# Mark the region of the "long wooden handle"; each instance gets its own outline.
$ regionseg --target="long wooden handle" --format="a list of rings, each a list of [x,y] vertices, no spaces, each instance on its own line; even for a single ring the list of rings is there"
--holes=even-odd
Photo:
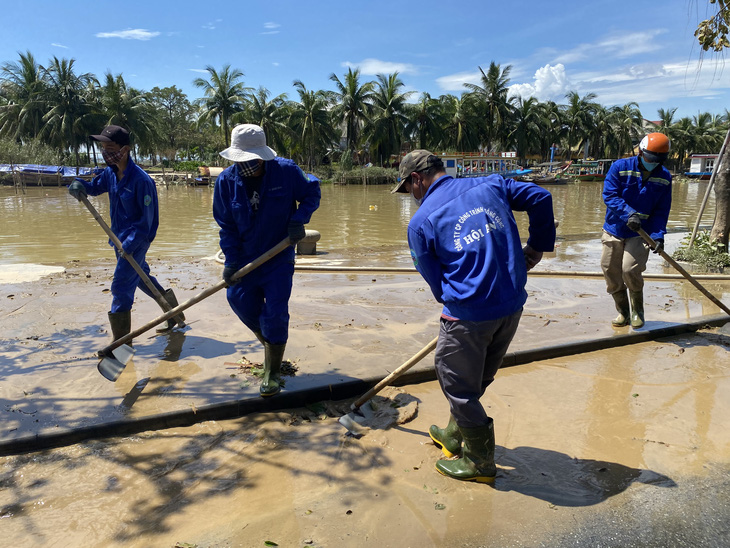
[[[730,315],[730,309],[701,285],[698,281],[687,272],[672,258],[662,249],[658,252],[661,256],[704,295],[724,311]],[[657,243],[641,228],[639,228],[638,233],[645,241],[653,251],[656,249]]]
[[[137,336],[160,324],[201,301],[227,286],[226,281],[222,280],[213,286],[205,290],[162,315],[138,328],[110,344],[99,352],[100,355],[107,354],[112,350],[130,341]],[[233,275],[233,279],[238,279],[244,276],[293,244],[288,237],[250,263],[240,269]]]
[[[131,255],[127,254],[124,250],[121,242],[90,202],[86,196],[82,196],[80,200],[87,208],[97,222],[107,234],[117,249],[120,255],[128,261],[145,285],[152,293],[155,300],[165,312],[171,310],[171,306],[160,292],[152,283],[148,276]],[[176,320],[180,325],[184,325],[183,317],[176,318]]]
[[[417,353],[379,382],[372,388],[352,404],[351,409],[356,410],[375,395],[381,390],[392,383],[396,379],[403,374],[414,365],[420,361],[436,347],[438,337],[436,337]]]

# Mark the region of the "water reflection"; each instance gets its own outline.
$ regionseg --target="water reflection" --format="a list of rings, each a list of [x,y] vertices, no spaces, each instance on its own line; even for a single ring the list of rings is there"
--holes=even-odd
[[[26,194],[16,194],[12,186],[2,186],[0,190],[0,264],[34,263],[63,264],[71,260],[89,260],[114,257],[105,234],[85,208],[69,195],[64,187],[29,187]],[[322,236],[317,248],[324,253],[361,255],[370,265],[378,255],[407,263],[406,228],[416,206],[407,194],[392,195],[388,186],[326,185],[322,187],[322,203],[308,227],[319,231]],[[218,251],[218,228],[212,217],[213,188],[188,186],[158,187],[160,210],[160,228],[150,251],[149,257],[209,257]],[[561,222],[557,234],[565,240],[594,239],[600,231],[605,212],[601,197],[602,183],[571,183],[546,187],[553,195],[556,218]],[[669,224],[670,230],[690,230],[693,226],[707,187],[707,181],[674,184],[673,203]],[[89,198],[104,218],[108,220],[108,197],[104,195]],[[714,195],[710,195],[701,226],[710,226],[714,218]],[[527,216],[516,214],[522,236],[527,237]]]

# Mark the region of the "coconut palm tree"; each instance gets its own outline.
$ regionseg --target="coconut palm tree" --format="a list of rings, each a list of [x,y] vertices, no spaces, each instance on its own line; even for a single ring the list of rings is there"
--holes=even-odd
[[[91,73],[77,75],[74,70],[75,59],[59,59],[54,56],[49,67],[45,71],[48,84],[46,91],[46,99],[49,109],[43,117],[45,124],[41,134],[51,144],[58,147],[62,151],[72,150],[76,156],[76,165],[80,165],[79,150],[80,145],[86,142],[94,115],[92,106],[86,99],[85,93],[90,83],[96,79]]]
[[[563,106],[563,123],[565,124],[567,136],[567,150],[566,159],[571,159],[574,145],[580,147],[585,139],[590,127],[591,118],[597,104],[592,101],[597,97],[595,93],[589,93],[581,97],[576,91],[570,91],[565,96],[568,100],[568,104]]]
[[[408,119],[404,131],[406,138],[415,135],[419,149],[431,149],[437,146],[443,139],[444,128],[445,126],[441,104],[438,99],[433,99],[428,92],[422,93],[418,103],[407,108],[408,114]]]
[[[210,120],[219,122],[226,148],[230,145],[230,138],[229,123],[234,113],[242,111],[251,88],[245,87],[242,79],[244,74],[241,70],[233,68],[228,64],[218,71],[210,65],[206,66],[210,79],[196,78],[192,83],[197,87],[203,89],[204,97],[195,101],[200,108],[200,122]]]
[[[479,145],[479,129],[480,122],[475,109],[474,102],[470,94],[466,93],[459,97],[449,94],[443,95],[439,97],[441,116],[443,123],[442,140],[439,147],[453,152],[460,151],[476,151]]]
[[[560,143],[564,132],[562,107],[553,101],[547,101],[538,104],[539,123],[540,133],[540,149],[542,157],[546,162],[551,156],[551,147],[556,146]]]
[[[677,168],[680,172],[686,167],[685,163],[689,154],[695,151],[695,127],[690,117],[683,117],[672,126],[673,137],[672,144],[672,150],[676,156],[678,164]]]
[[[615,158],[618,154],[618,142],[613,125],[613,117],[610,110],[601,105],[596,105],[592,117],[592,122],[588,129],[587,138],[590,142],[589,153],[593,158]]]
[[[3,80],[0,89],[0,94],[5,101],[0,107],[0,133],[11,136],[17,139],[34,138],[39,134],[43,116],[46,112],[45,97],[45,92],[48,85],[44,68],[37,62],[31,52],[19,53],[19,60],[14,63],[5,63],[0,70]]]
[[[622,106],[615,106],[610,110],[615,134],[617,138],[619,147],[618,152],[618,156],[629,155],[633,154],[635,144],[638,143],[643,133],[643,118],[636,102],[630,102]]]
[[[504,144],[508,137],[508,125],[510,116],[513,110],[513,98],[508,97],[509,76],[512,66],[508,65],[502,69],[500,65],[492,61],[486,74],[480,66],[479,69],[481,76],[481,85],[469,83],[463,84],[473,96],[479,113],[482,117],[483,125],[480,132],[486,149],[490,151]]]
[[[270,93],[265,87],[259,87],[257,91],[250,95],[243,112],[236,113],[232,118],[235,123],[251,123],[256,124],[263,128],[268,144],[276,150],[285,150],[287,140],[291,135],[291,131],[288,125],[288,120],[291,113],[285,92],[269,100]]]
[[[129,130],[133,137],[135,144],[141,148],[143,152],[153,152],[155,148],[155,142],[159,140],[155,135],[156,119],[155,121],[156,111],[149,99],[149,95],[127,85],[121,73],[115,76],[109,71],[105,73],[104,83],[100,88],[101,113],[104,117],[104,125],[119,125]]]
[[[365,135],[370,145],[371,158],[380,160],[381,166],[383,161],[389,161],[391,154],[399,154],[405,127],[408,121],[407,112],[407,100],[413,92],[401,93],[401,89],[404,85],[397,72],[388,75],[377,74],[376,89],[373,95],[373,114],[365,129]]]
[[[330,104],[330,94],[323,90],[315,91],[308,90],[302,81],[296,80],[294,84],[300,99],[298,103],[292,104],[292,110],[290,118],[290,126],[294,133],[294,151],[301,153],[305,159],[306,164],[310,169],[318,164],[317,158],[325,154],[330,147],[337,142],[338,134],[333,126],[329,110]]]
[[[358,150],[362,128],[372,112],[372,106],[374,82],[367,82],[360,85],[360,70],[349,68],[342,82],[333,72],[329,79],[335,83],[336,89],[333,93],[334,100],[333,117],[344,125],[346,146],[353,154]]]
[[[511,141],[515,144],[517,157],[520,159],[522,165],[525,165],[527,155],[540,151],[540,118],[538,100],[532,97],[526,99],[519,97],[516,106],[514,113],[514,124],[511,132],[509,136]]]

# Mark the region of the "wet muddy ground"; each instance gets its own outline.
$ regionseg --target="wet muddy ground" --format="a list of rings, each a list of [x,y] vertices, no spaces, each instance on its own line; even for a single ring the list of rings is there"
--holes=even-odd
[[[448,410],[436,382],[400,387],[419,402],[413,420],[387,429],[373,429],[360,439],[349,437],[336,419],[349,410],[347,401],[139,434],[121,439],[96,440],[57,449],[0,458],[0,522],[6,544],[21,546],[265,546],[267,541],[283,546],[723,546],[730,529],[728,466],[730,459],[730,336],[729,327],[504,369],[483,399],[495,421],[500,471],[494,487],[460,483],[441,476],[432,468],[440,453],[427,438],[428,425],[445,422]],[[135,356],[116,383],[106,381],[97,373],[95,352],[110,342],[106,318],[113,265],[107,260],[67,263],[64,270],[34,280],[0,284],[0,439],[8,440],[257,396],[259,381],[247,363],[261,363],[263,349],[233,315],[221,291],[187,311],[188,327],[167,335],[138,337]],[[292,299],[290,338],[286,354],[297,374],[286,378],[288,391],[389,373],[436,336],[439,308],[417,274],[296,273]],[[512,351],[626,333],[609,327],[615,313],[600,278],[529,277],[529,298]],[[650,281],[646,288],[647,329],[720,311],[684,281]],[[218,282],[221,266],[210,260],[149,258],[153,273],[183,301]],[[542,268],[598,269],[588,243],[566,243],[561,264],[543,263]],[[138,293],[132,320],[135,327],[160,315],[155,303]],[[328,265],[366,261],[373,251],[362,247],[346,257],[325,256]],[[724,302],[730,302],[730,282],[707,282],[703,285]],[[432,356],[416,367],[430,368]],[[652,270],[664,271],[653,258]]]

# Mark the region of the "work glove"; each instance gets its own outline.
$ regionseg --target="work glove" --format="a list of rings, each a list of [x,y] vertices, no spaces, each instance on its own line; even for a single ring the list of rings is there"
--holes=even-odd
[[[638,231],[641,227],[641,221],[640,217],[638,213],[634,213],[629,216],[626,224],[628,228],[634,231]]]
[[[288,228],[288,233],[291,243],[295,244],[301,240],[306,236],[306,232],[303,223],[296,221],[290,221]]]
[[[222,277],[225,282],[230,287],[234,285],[241,280],[236,279],[235,281],[232,277],[239,269],[235,266],[224,266]]]
[[[655,241],[656,245],[652,253],[659,254],[664,250],[664,240],[662,239],[656,239]]]
[[[87,197],[87,192],[85,186],[79,180],[75,180],[69,185],[68,189],[70,194],[71,195],[78,200],[81,201],[81,199]]]

